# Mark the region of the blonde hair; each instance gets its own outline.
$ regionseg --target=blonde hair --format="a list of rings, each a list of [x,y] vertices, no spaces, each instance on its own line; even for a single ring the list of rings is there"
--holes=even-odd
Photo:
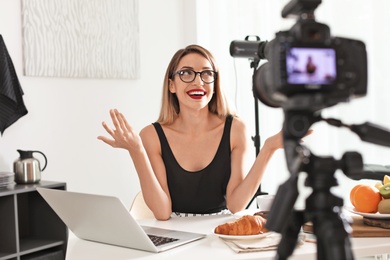
[[[225,94],[223,90],[220,86],[220,76],[218,68],[214,58],[210,52],[206,49],[198,45],[190,45],[182,49],[178,50],[173,56],[167,68],[164,79],[163,86],[162,104],[159,117],[157,121],[161,124],[172,124],[173,122],[180,112],[179,103],[175,93],[171,93],[169,90],[169,80],[173,78],[173,74],[174,74],[181,59],[185,56],[191,53],[196,53],[201,55],[207,59],[210,63],[214,71],[217,72],[217,77],[214,83],[214,94],[208,105],[210,112],[215,114],[222,118],[226,117],[228,115],[235,115],[235,113],[229,105]]]

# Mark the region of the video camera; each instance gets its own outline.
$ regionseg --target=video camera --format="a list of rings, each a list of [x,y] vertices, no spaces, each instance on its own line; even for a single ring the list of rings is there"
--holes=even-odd
[[[346,102],[351,98],[365,96],[367,92],[367,57],[365,45],[362,41],[338,37],[331,37],[330,28],[326,25],[315,21],[314,11],[322,0],[293,0],[286,5],[282,11],[282,17],[295,16],[299,17],[296,23],[290,30],[276,33],[276,37],[269,42],[262,41],[258,38],[254,41],[248,37],[243,41],[232,41],[230,47],[230,54],[234,57],[261,59],[268,59],[267,63],[262,64],[255,72],[253,76],[253,87],[254,95],[263,103],[272,107],[282,107],[288,99],[299,95],[303,99],[300,106],[302,110],[311,109],[316,110],[332,106],[340,102]],[[312,102],[304,101],[316,96],[316,106],[312,107]]]
[[[305,136],[312,125],[317,122],[324,121],[330,125],[338,127],[345,127],[355,133],[364,141],[384,146],[390,147],[390,130],[368,122],[358,125],[348,125],[337,119],[321,117],[321,109],[348,101],[352,98],[365,96],[367,92],[367,56],[365,45],[362,41],[338,37],[331,37],[329,26],[315,22],[314,11],[322,0],[291,0],[282,11],[282,18],[293,15],[298,16],[298,20],[289,31],[279,31],[271,42],[250,39],[249,35],[244,41],[232,41],[230,47],[230,54],[234,57],[251,59],[253,69],[253,95],[266,105],[273,107],[282,107],[285,117],[282,130],[284,150],[290,177],[279,187],[267,218],[266,229],[282,234],[275,259],[287,259],[295,249],[298,236],[304,223],[312,222],[314,233],[317,239],[317,259],[333,259],[348,260],[354,258],[349,239],[350,226],[343,213],[343,199],[332,193],[331,188],[338,185],[335,175],[336,170],[342,170],[345,175],[352,179],[383,179],[385,172],[374,174],[364,169],[362,156],[356,152],[345,152],[341,159],[336,159],[331,156],[317,156],[301,143],[301,139]],[[301,172],[306,172],[305,186],[311,187],[312,192],[306,200],[304,211],[294,209],[294,205],[299,194],[298,187],[298,177]],[[260,59],[265,59],[269,61],[258,66]]]

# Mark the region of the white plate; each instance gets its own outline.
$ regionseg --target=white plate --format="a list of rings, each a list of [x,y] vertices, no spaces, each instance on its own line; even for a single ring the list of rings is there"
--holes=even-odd
[[[365,213],[356,211],[356,209],[350,206],[346,206],[345,208],[349,211],[355,214],[361,215],[361,216],[369,218],[378,219],[390,219],[390,214],[372,213]]]
[[[272,234],[272,232],[268,232],[260,234],[254,235],[229,235],[217,234],[213,232],[215,235],[219,237],[224,239],[237,240],[244,240],[257,239],[266,237]]]

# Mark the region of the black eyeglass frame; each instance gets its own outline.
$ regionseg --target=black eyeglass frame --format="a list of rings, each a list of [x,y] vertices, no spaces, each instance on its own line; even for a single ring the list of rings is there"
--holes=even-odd
[[[172,79],[177,73],[179,76],[180,80],[186,83],[190,83],[194,81],[196,78],[197,74],[201,75],[200,76],[200,78],[204,83],[209,84],[213,83],[217,79],[218,73],[216,71],[210,70],[206,70],[200,71],[198,72],[192,69],[181,69],[183,70],[179,70],[173,73],[171,77]],[[184,72],[185,71],[192,71],[194,74],[194,78],[190,81],[186,81],[182,79],[182,74],[180,74]],[[202,74],[206,72],[213,72],[214,74],[214,78],[211,82],[207,82],[202,78]]]

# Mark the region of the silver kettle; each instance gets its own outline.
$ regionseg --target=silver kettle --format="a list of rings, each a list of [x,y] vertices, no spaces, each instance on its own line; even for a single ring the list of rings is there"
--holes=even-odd
[[[17,150],[21,156],[16,160],[14,162],[15,183],[22,184],[38,183],[41,179],[41,172],[46,168],[47,164],[47,158],[42,152],[38,151],[29,151]],[[39,160],[33,157],[33,153],[39,153],[43,156],[45,160],[44,167],[41,169]]]

